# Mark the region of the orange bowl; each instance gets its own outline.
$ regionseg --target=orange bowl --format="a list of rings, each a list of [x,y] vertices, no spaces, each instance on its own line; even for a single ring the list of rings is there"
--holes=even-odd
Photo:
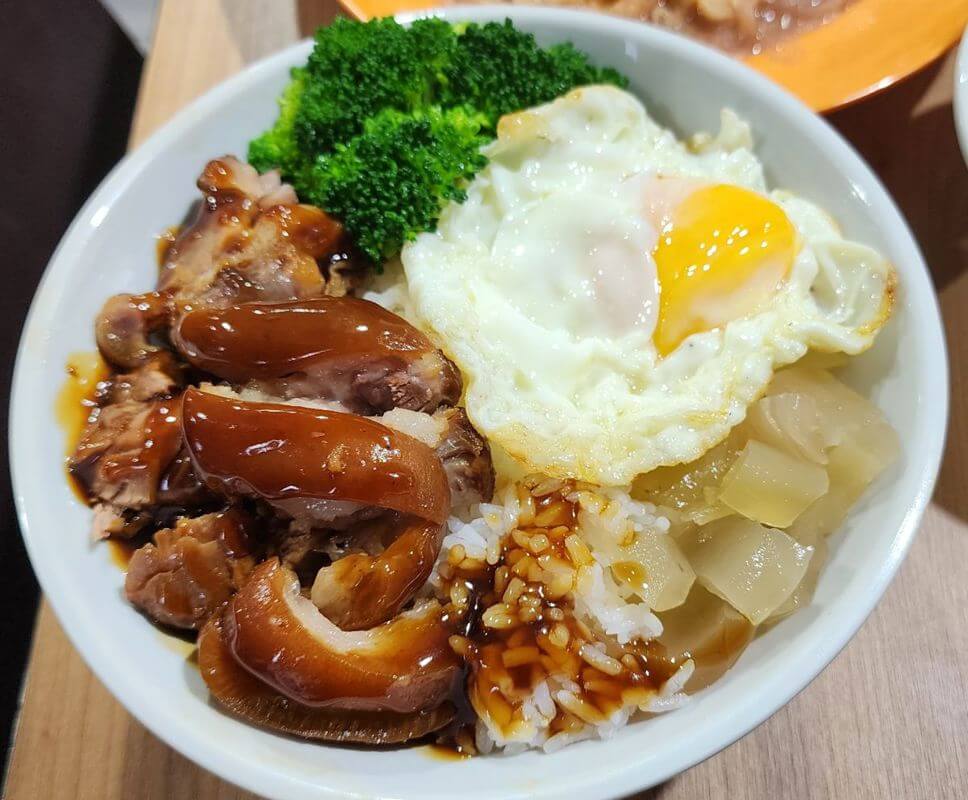
[[[827,25],[785,40],[774,52],[748,57],[746,63],[781,84],[815,110],[828,111],[851,103],[888,87],[936,59],[958,39],[968,23],[968,0],[856,0],[846,10]],[[338,0],[348,13],[359,19],[393,15],[400,12],[427,9],[439,4],[431,0]]]

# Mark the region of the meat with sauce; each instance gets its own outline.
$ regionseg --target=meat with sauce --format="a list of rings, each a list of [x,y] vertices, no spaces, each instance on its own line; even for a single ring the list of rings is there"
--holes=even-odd
[[[95,508],[93,535],[95,539],[113,536],[129,538],[151,524],[167,524],[177,516],[209,503],[213,497],[196,478],[182,441],[180,422],[180,394],[184,379],[182,367],[168,354],[160,354],[129,372],[117,373],[99,384],[95,398],[96,406],[68,463],[69,470]]]
[[[153,291],[109,298],[94,326],[99,349],[115,371],[98,389],[93,412],[68,465],[94,508],[95,536],[153,536],[131,558],[124,586],[128,600],[156,624],[199,633],[199,663],[212,695],[232,712],[273,729],[334,741],[399,742],[437,730],[454,718],[461,663],[448,643],[457,623],[443,606],[422,593],[438,557],[451,507],[490,499],[494,478],[488,447],[456,404],[463,390],[458,370],[422,332],[379,306],[350,296],[360,275],[340,226],[318,209],[299,204],[292,188],[229,157],[210,162],[198,182],[204,198],[191,222],[170,244]],[[230,383],[198,388],[208,378]]]
[[[95,325],[98,346],[107,361],[123,369],[137,367],[166,348],[169,328],[187,308],[224,307],[238,302],[300,299],[320,296],[326,291],[326,278],[319,264],[342,252],[342,231],[340,225],[316,207],[299,204],[292,188],[280,182],[277,174],[259,175],[252,167],[228,156],[209,162],[197,183],[204,197],[192,222],[178,235],[167,250],[155,291],[137,295],[115,295],[105,303]]]
[[[150,511],[159,503],[159,485],[181,450],[182,444],[179,402],[169,399],[145,401],[128,400],[96,409],[77,447],[69,460],[69,470],[96,507],[94,538],[135,535],[150,519]]]
[[[192,518],[180,518],[173,527],[156,531],[152,542],[141,547],[132,555],[125,581],[125,592],[128,600],[154,621],[166,626],[191,630],[197,629],[236,592],[254,568],[256,547],[251,532],[253,521],[237,508]]]
[[[454,405],[461,394],[461,379],[455,366],[434,346],[426,336],[404,320],[372,302],[348,297],[322,297],[313,299],[276,303],[250,303],[223,308],[196,310],[184,316],[173,329],[173,341],[180,352],[198,368],[240,386],[280,399],[303,398],[334,401],[349,412],[372,415],[396,408],[432,412],[442,405]]]

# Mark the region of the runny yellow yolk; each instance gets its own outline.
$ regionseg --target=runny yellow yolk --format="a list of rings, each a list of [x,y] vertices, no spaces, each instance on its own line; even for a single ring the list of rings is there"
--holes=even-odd
[[[669,355],[687,336],[718,327],[759,308],[771,297],[790,271],[797,251],[797,231],[780,207],[755,192],[729,185],[712,185],[693,191],[674,211],[663,227],[653,254],[660,288],[659,315],[654,339],[659,355]]]

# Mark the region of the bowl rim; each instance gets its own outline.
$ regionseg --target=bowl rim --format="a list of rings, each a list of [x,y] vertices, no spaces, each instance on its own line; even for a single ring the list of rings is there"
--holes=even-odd
[[[602,34],[619,38],[633,36],[645,45],[654,40],[717,76],[724,74],[745,86],[774,112],[798,118],[808,134],[829,144],[829,159],[850,165],[859,193],[878,207],[877,226],[904,251],[904,261],[923,275],[907,287],[917,290],[917,307],[930,316],[932,346],[941,367],[932,388],[940,399],[939,413],[931,419],[930,440],[921,443],[922,465],[917,478],[917,488],[895,536],[888,556],[861,602],[829,632],[823,647],[814,648],[792,682],[788,676],[782,687],[765,680],[756,690],[770,699],[752,710],[737,702],[734,715],[724,715],[651,774],[640,776],[634,762],[610,770],[604,776],[569,776],[553,785],[543,785],[528,794],[532,797],[606,798],[656,785],[718,752],[756,727],[806,687],[849,641],[879,601],[911,545],[932,492],[940,465],[948,413],[948,367],[938,305],[921,253],[902,216],[877,177],[841,135],[790,94],[738,62],[675,34],[624,20],[588,12],[500,6],[454,7],[429,13],[451,19],[509,17],[533,27],[544,23],[595,26]],[[25,390],[28,340],[39,322],[45,297],[55,293],[57,279],[72,272],[75,251],[83,250],[92,219],[121,194],[144,167],[208,113],[243,94],[251,84],[307,55],[311,43],[305,40],[258,61],[195,100],[117,164],[82,207],[56,249],[38,286],[23,328],[14,371],[9,420],[10,469],[19,522],[31,562],[45,594],[71,642],[104,685],[147,728],[178,752],[224,779],[269,798],[344,798],[348,789],[321,785],[309,786],[265,763],[246,761],[155,699],[142,683],[112,666],[111,633],[97,626],[67,594],[59,590],[53,565],[40,558],[40,543],[34,539],[18,454],[30,448],[22,422],[36,414],[37,403]],[[397,15],[403,24],[427,15],[427,11]],[[885,218],[895,227],[885,229]]]

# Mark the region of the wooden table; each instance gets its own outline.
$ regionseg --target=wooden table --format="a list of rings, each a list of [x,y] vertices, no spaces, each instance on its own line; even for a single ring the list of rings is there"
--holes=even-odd
[[[968,176],[957,148],[950,105],[953,61],[951,57],[880,97],[834,115],[833,121],[867,158],[901,204],[927,256],[940,296],[948,334],[953,392],[949,441],[938,489],[910,556],[875,613],[845,650],[807,690],[758,729],[717,756],[639,797],[668,799],[717,797],[771,799],[776,798],[968,798],[968,446],[966,362],[968,327]],[[45,603],[40,610],[4,797],[10,800],[230,800],[254,797],[221,781],[172,751],[128,715],[82,663]],[[305,35],[336,12],[332,0],[164,0],[143,80],[130,142],[135,145],[190,100],[250,62]]]

